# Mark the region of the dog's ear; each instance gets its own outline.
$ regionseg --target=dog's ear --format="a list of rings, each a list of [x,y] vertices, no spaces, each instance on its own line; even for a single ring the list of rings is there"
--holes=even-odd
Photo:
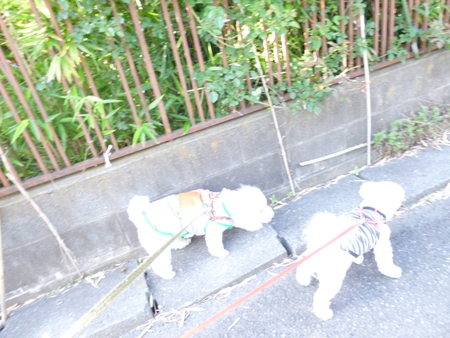
[[[364,200],[368,199],[379,198],[383,196],[382,198],[388,198],[392,201],[393,199],[396,203],[398,199],[401,203],[404,198],[404,191],[402,187],[396,183],[388,181],[374,182],[367,181],[362,184],[359,193]]]

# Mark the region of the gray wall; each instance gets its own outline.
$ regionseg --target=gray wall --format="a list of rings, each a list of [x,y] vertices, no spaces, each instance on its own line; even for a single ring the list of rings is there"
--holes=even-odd
[[[127,218],[126,209],[129,199],[136,194],[146,194],[153,200],[169,195],[198,187],[218,191],[225,187],[233,189],[244,183],[260,187],[267,196],[275,195],[280,199],[290,190],[271,115],[268,111],[260,111],[143,151],[115,161],[110,169],[100,166],[27,190],[57,228],[67,245],[75,254],[84,271],[89,273],[144,254],[138,243],[134,228]],[[304,111],[292,111],[288,108],[277,108],[277,117],[286,147],[291,170],[294,174],[298,189],[309,187],[349,172],[356,166],[362,167],[366,162],[366,149],[360,149],[332,159],[301,167],[298,163],[341,151],[366,141],[366,105],[361,78],[335,86],[333,95],[326,103],[321,114],[317,115]],[[71,282],[77,276],[64,259],[56,241],[35,211],[19,193],[0,199],[6,284],[8,304],[28,299]],[[372,73],[372,94],[373,132],[387,128],[390,122],[408,115],[422,104],[450,103],[450,51],[442,51]]]

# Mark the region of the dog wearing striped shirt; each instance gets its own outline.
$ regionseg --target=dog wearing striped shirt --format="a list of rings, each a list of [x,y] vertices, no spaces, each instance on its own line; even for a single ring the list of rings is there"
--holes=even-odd
[[[378,268],[381,273],[392,278],[400,278],[403,270],[393,263],[393,252],[390,240],[390,230],[386,223],[400,207],[405,197],[403,187],[393,182],[383,181],[381,182],[364,182],[361,187],[359,193],[363,200],[358,208],[353,209],[350,213],[339,216],[329,213],[319,213],[314,216],[305,230],[303,235],[307,245],[305,256],[315,251],[350,228],[357,225],[351,230],[300,265],[296,272],[296,279],[300,284],[305,286],[309,285],[313,274],[319,281],[319,287],[314,296],[313,311],[316,316],[324,320],[332,318],[333,312],[330,308],[331,301],[340,290],[347,271],[353,262],[359,264],[363,263],[363,254],[373,249]]]
[[[259,188],[249,186],[242,186],[236,190],[224,189],[220,192],[212,192],[208,190],[202,189],[171,195],[155,201],[150,202],[149,196],[134,196],[131,200],[127,210],[129,218],[137,228],[139,241],[149,255],[155,254],[175,235],[182,231],[181,235],[165,250],[155,259],[151,266],[156,275],[168,280],[175,276],[171,262],[171,249],[180,249],[186,247],[190,242],[192,237],[204,235],[208,250],[211,255],[221,258],[226,256],[230,253],[225,249],[222,240],[224,231],[233,227],[241,228],[250,231],[255,231],[263,227],[263,223],[269,223],[274,215],[273,209],[267,205],[267,199]]]

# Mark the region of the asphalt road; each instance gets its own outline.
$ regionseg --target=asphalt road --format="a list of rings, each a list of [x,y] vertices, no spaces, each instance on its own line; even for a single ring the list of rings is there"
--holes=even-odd
[[[450,337],[450,199],[439,201],[407,211],[399,218],[391,221],[394,260],[403,270],[403,276],[397,280],[391,279],[380,274],[377,270],[372,253],[366,254],[364,263],[360,265],[353,264],[348,273],[341,290],[332,303],[332,308],[335,315],[331,320],[324,322],[315,317],[311,311],[312,297],[317,288],[316,282],[307,287],[300,286],[295,279],[295,273],[290,273],[198,332],[193,337],[406,337]],[[179,337],[197,325],[208,319],[265,281],[271,278],[273,273],[280,272],[283,268],[277,268],[269,272],[261,272],[243,286],[234,290],[231,294],[219,299],[211,300],[197,306],[197,310],[190,313],[182,326],[172,323],[155,323],[144,337]],[[137,337],[143,327],[123,337]]]

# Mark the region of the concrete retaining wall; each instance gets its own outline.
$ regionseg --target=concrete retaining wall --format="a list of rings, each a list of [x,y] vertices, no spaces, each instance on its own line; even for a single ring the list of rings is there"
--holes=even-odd
[[[267,111],[260,111],[114,161],[111,168],[97,167],[28,190],[35,201],[48,216],[78,260],[84,271],[89,273],[144,254],[138,243],[134,227],[127,218],[126,209],[129,199],[136,194],[146,194],[153,200],[175,193],[197,188],[204,188],[218,191],[224,187],[233,189],[242,184],[259,186],[267,196],[275,195],[280,199],[290,190],[271,114]],[[284,140],[290,165],[297,187],[302,189],[347,173],[356,166],[363,166],[366,162],[366,149],[361,149],[324,161],[300,168],[299,163],[341,151],[366,141],[366,105],[361,78],[334,87],[333,95],[326,103],[321,114],[317,115],[304,111],[292,111],[288,108],[277,109],[277,117]],[[6,284],[8,304],[28,299],[71,282],[76,275],[72,268],[66,263],[55,239],[35,211],[19,193],[0,199]],[[450,51],[441,51],[373,73],[372,94],[373,132],[387,128],[390,122],[409,114],[423,104],[450,103]]]

